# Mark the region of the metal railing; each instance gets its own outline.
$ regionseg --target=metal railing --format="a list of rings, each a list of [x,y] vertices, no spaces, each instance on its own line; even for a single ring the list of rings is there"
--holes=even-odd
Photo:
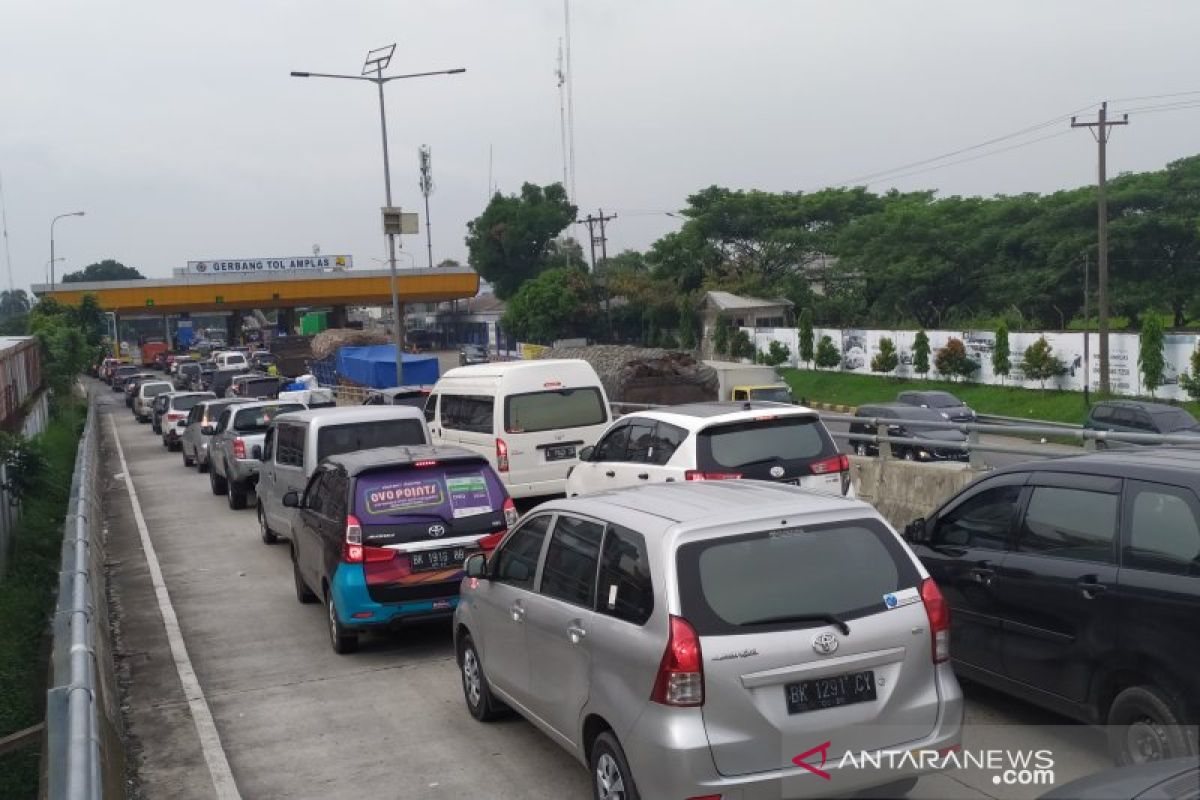
[[[106,619],[101,588],[95,583],[100,544],[95,540],[102,524],[97,472],[98,458],[98,438],[96,410],[90,405],[75,464],[64,531],[57,603],[52,622],[51,672],[46,711],[46,757],[47,797],[51,800],[101,798],[104,781],[100,743],[102,736],[99,661],[97,654],[98,622]]]

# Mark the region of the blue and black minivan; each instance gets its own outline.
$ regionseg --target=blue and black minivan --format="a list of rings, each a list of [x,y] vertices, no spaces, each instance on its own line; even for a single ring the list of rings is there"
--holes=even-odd
[[[355,651],[359,634],[408,622],[451,617],[458,600],[463,561],[470,553],[492,550],[519,516],[501,481],[483,456],[458,447],[403,446],[363,450],[329,457],[318,466],[302,494],[290,491],[282,497],[285,506],[298,508],[292,551],[296,596],[301,603],[324,601],[331,644],[337,653]]]

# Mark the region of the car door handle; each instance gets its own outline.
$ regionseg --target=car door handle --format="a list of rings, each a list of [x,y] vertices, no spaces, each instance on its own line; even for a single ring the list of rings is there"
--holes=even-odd
[[[517,601],[510,606],[510,613],[513,621],[517,623],[523,623],[526,611],[521,602]]]
[[[1078,586],[1084,599],[1091,600],[1107,591],[1108,586],[1094,581],[1085,579],[1078,582]]]
[[[640,473],[636,476],[642,480],[647,480],[650,478],[649,477],[648,473]]]
[[[972,581],[986,585],[990,585],[995,575],[995,571],[989,567],[974,567],[969,572]]]
[[[587,634],[586,630],[579,621],[573,621],[566,629],[569,638],[572,644],[580,644]]]
[[[607,477],[611,478],[615,477],[615,472],[612,470],[608,470],[604,473]]]

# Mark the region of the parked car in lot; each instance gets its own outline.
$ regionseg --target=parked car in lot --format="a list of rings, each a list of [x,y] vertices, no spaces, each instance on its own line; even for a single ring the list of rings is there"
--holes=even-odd
[[[977,419],[976,412],[951,393],[943,391],[904,391],[897,396],[897,402],[918,407],[931,409],[939,414],[945,420],[963,423],[974,423]]]
[[[824,741],[833,743],[823,764],[840,796],[888,783],[881,796],[903,794],[916,780],[915,764],[893,771],[837,769],[844,751],[937,750],[959,746],[964,700],[950,665],[949,617],[939,590],[901,539],[868,504],[758,480],[650,485],[545,503],[523,518],[490,556],[470,556],[454,623],[455,645],[467,709],[478,720],[492,719],[507,706],[519,712],[590,768],[596,797],[776,797],[827,796],[828,786],[793,761]]]
[[[1181,726],[1200,723],[1200,556],[1200,452],[1158,448],[1079,456],[1013,466],[993,473],[964,489],[928,517],[910,523],[905,534],[933,578],[938,581],[953,612],[954,668],[963,676],[1083,721],[1106,725],[1111,749],[1118,764],[1195,754],[1195,743]]]
[[[167,381],[151,379],[139,382],[136,389],[133,393],[131,406],[134,415],[139,423],[150,423],[153,418],[153,405],[155,398],[159,395],[173,391],[173,385]]]
[[[248,402],[244,400],[216,399],[198,402],[190,411],[180,441],[183,462],[185,467],[196,466],[200,473],[208,472],[210,466],[209,447],[216,423],[227,406]]]
[[[298,509],[292,548],[295,589],[299,602],[323,601],[327,607],[327,624],[332,648],[340,654],[355,650],[360,634],[400,623],[449,617],[457,603],[465,557],[493,545],[516,520],[518,515],[499,478],[484,458],[463,448],[416,446],[364,450],[334,455],[321,462],[302,494],[287,492],[282,499],[285,507]]]
[[[282,379],[262,374],[248,373],[234,377],[225,393],[225,397],[243,397],[257,399],[276,399],[284,382]]]
[[[174,392],[165,395],[165,406],[162,417],[161,430],[162,444],[169,450],[175,450],[180,449],[182,436],[186,428],[190,412],[199,403],[206,400],[216,399],[212,393],[204,392]]]
[[[1147,434],[1200,436],[1200,423],[1185,409],[1172,405],[1140,401],[1110,400],[1094,403],[1083,426],[1092,430]],[[1106,443],[1100,442],[1102,448]]]
[[[194,391],[192,381],[199,375],[201,367],[199,363],[188,361],[179,364],[174,374],[174,383],[177,389],[184,391]]]
[[[264,436],[273,420],[280,415],[305,409],[304,404],[269,401],[253,401],[224,408],[213,430],[208,450],[210,466],[209,475],[211,491],[215,495],[226,495],[230,509],[244,509],[248,497],[254,493],[261,462],[254,454],[254,448],[258,446],[260,454]]]
[[[432,391],[433,387],[428,385],[413,385],[369,390],[362,405],[386,405],[409,406],[420,409],[424,408]]]
[[[645,484],[745,478],[776,481],[841,495],[852,494],[848,458],[841,453],[816,412],[799,406],[754,401],[697,403],[637,412],[617,419],[594,446],[580,451],[580,463],[569,471],[565,489],[567,497],[618,488]]]
[[[967,442],[967,436],[959,430],[930,427],[948,422],[937,410],[897,402],[859,406],[849,428],[851,434],[877,435],[877,431],[874,425],[861,422],[856,418],[878,418],[888,420],[887,433],[888,437],[917,438],[937,441],[937,445],[890,444],[894,457],[912,461],[968,461],[969,455],[956,445]],[[879,446],[870,442],[850,440],[856,455],[878,455]]]
[[[259,454],[262,462],[256,489],[258,499],[257,510],[262,540],[269,545],[279,538],[291,539],[296,511],[283,505],[283,496],[289,491],[302,492],[319,464],[330,456],[382,447],[427,445],[431,442],[422,411],[408,406],[368,408],[351,406],[295,412],[278,417],[267,432]]]
[[[610,419],[607,396],[594,369],[585,361],[576,359],[500,362],[450,369],[439,380],[424,409],[435,444],[462,446],[488,458],[512,496],[520,498],[563,493],[568,470],[578,462],[578,450],[594,443]]]

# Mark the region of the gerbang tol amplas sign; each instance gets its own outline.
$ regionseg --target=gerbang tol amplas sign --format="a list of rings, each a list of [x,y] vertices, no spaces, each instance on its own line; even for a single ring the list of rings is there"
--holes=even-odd
[[[348,255],[320,255],[292,257],[235,259],[219,259],[200,261],[188,261],[185,273],[196,275],[216,275],[224,277],[242,274],[260,274],[273,272],[337,270],[353,268],[352,257]]]

